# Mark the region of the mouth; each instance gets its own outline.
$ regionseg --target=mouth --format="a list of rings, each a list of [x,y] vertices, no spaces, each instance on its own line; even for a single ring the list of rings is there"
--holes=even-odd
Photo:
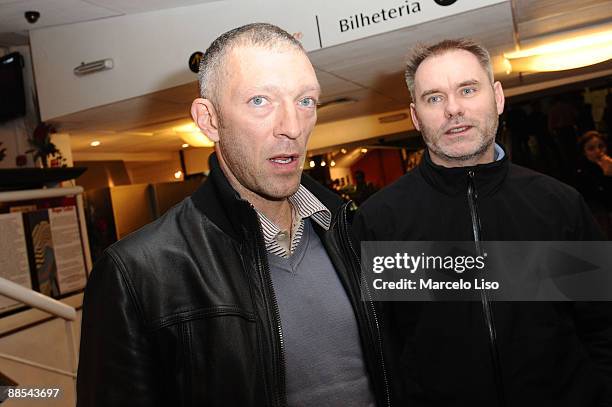
[[[466,125],[462,126],[456,126],[451,128],[445,132],[445,134],[454,136],[455,135],[461,135],[465,134],[468,130],[472,128],[472,126]]]
[[[272,163],[278,165],[285,166],[293,164],[299,161],[299,154],[280,154],[267,159]]]

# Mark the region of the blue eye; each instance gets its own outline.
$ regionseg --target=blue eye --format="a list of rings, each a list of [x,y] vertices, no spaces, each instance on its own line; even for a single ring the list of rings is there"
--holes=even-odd
[[[476,92],[476,89],[474,88],[464,88],[460,91],[465,95],[469,95],[472,94]]]
[[[251,98],[249,102],[251,104],[255,106],[262,106],[266,104],[267,102],[267,100],[262,96],[256,96],[252,98]]]
[[[430,96],[427,100],[428,103],[437,103],[441,101],[442,99],[443,98],[439,95],[432,95],[434,96]]]
[[[310,97],[305,97],[307,98],[302,99],[299,101],[299,105],[303,107],[315,107],[316,105],[316,101],[314,98]]]

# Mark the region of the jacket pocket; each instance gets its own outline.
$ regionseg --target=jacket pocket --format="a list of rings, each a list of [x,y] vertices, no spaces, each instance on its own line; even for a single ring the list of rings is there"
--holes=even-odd
[[[258,347],[256,318],[253,314],[233,306],[217,306],[204,309],[183,312],[160,319],[157,334],[162,368],[163,382],[169,384],[164,392],[168,398],[167,405],[190,406],[265,405],[263,376],[259,361],[261,351]]]

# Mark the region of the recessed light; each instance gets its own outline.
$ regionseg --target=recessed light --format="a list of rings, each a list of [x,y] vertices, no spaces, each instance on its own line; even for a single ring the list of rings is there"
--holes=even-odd
[[[174,173],[174,178],[176,179],[180,179],[182,175],[183,174],[181,170],[179,170]]]
[[[100,141],[96,140],[94,142],[93,140],[90,144],[90,146],[95,147],[99,146],[101,143]]]
[[[184,148],[188,148],[189,146],[189,144],[187,143],[185,143],[180,147]]]
[[[326,162],[325,161],[321,161],[320,165],[323,167],[326,166]]]
[[[310,166],[310,168],[314,168],[316,164],[314,160],[311,160],[309,164]]]
[[[362,148],[361,151],[361,153],[365,153],[364,154],[368,152],[368,149],[364,148]]]

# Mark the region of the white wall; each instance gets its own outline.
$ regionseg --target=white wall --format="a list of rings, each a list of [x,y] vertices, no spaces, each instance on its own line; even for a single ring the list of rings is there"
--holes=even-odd
[[[279,8],[262,7],[259,0],[247,3],[231,2],[208,3],[200,5],[124,16],[31,31],[30,37],[43,120],[181,85],[195,80],[196,75],[188,70],[188,58],[195,51],[204,51],[213,39],[223,32],[240,25],[255,21],[273,22],[290,32],[302,31],[304,35],[302,41],[309,48],[316,46],[316,26],[309,20],[307,25],[302,23],[298,3],[289,7],[284,3]],[[114,60],[115,67],[111,70],[80,77],[74,76],[73,69],[83,62],[89,62],[110,57]]]

